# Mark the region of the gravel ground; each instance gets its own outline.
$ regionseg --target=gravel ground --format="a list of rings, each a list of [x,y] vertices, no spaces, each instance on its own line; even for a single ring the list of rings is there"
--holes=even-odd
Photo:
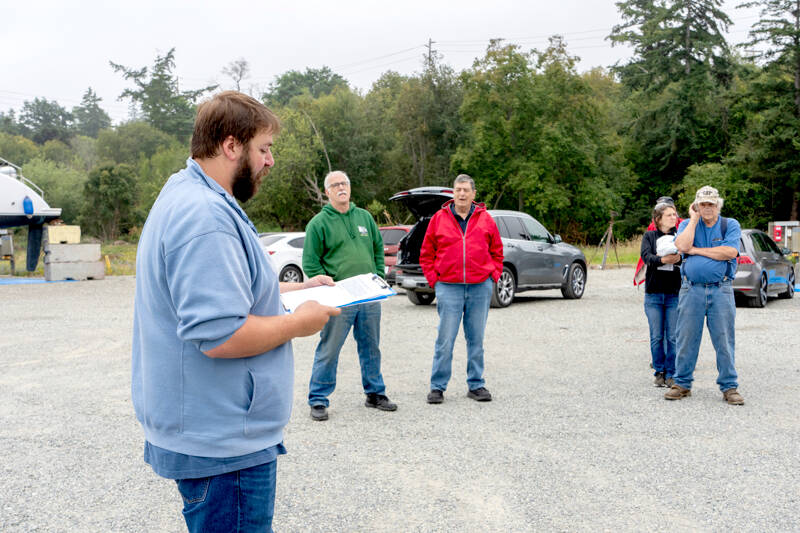
[[[766,309],[737,309],[737,367],[745,406],[725,405],[717,388],[714,352],[705,335],[691,399],[667,403],[652,382],[643,294],[630,286],[632,269],[591,271],[583,300],[566,302],[557,291],[525,293],[509,308],[491,311],[486,334],[486,379],[496,401],[480,404],[466,398],[464,337],[457,341],[453,376],[444,404],[430,407],[425,401],[437,320],[435,306],[418,307],[399,294],[383,304],[383,371],[389,396],[399,404],[398,412],[386,413],[364,408],[355,345],[348,340],[340,359],[338,388],[331,398],[330,421],[312,422],[305,400],[316,337],[295,340],[296,374],[294,411],[285,437],[289,455],[280,458],[274,529],[279,532],[650,531],[674,527],[695,531],[798,531],[800,439],[798,408],[800,299],[771,301]],[[2,310],[0,353],[0,531],[157,532],[182,531],[181,502],[173,483],[156,476],[142,460],[142,434],[133,414],[129,390],[133,277],[115,277],[100,281],[0,287]]]

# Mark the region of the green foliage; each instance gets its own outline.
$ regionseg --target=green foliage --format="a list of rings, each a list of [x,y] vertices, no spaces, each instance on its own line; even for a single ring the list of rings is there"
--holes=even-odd
[[[155,201],[161,189],[171,175],[184,168],[188,156],[186,148],[175,143],[161,148],[149,158],[141,156],[137,167],[138,187],[138,195],[136,205],[136,218],[141,224],[146,218],[147,214]]]
[[[87,173],[96,166],[98,162],[97,145],[97,140],[93,138],[80,135],[76,135],[70,141],[70,147],[74,157],[72,163],[74,167]]]
[[[118,238],[136,224],[135,209],[135,203],[137,191],[137,183],[136,176],[132,167],[124,164],[115,165],[107,164],[92,171],[84,187],[84,203],[81,216],[81,224],[85,233],[96,236],[105,241],[113,240]]]
[[[294,97],[307,94],[314,98],[332,93],[335,89],[348,88],[348,83],[343,77],[335,73],[326,65],[319,69],[308,68],[302,73],[295,70],[291,70],[277,77],[263,96],[264,101],[271,106],[286,106]]]
[[[89,87],[83,97],[80,105],[73,108],[72,112],[75,122],[75,129],[78,134],[89,137],[96,138],[99,132],[111,126],[111,120],[108,114],[98,105],[103,99],[98,97],[94,91]]]
[[[322,137],[316,134],[309,115],[305,111],[294,108],[278,109],[282,123],[281,134],[276,138],[273,149],[276,165],[262,183],[260,192],[244,206],[250,217],[258,227],[277,225],[281,228],[302,230],[310,219],[327,200],[323,191],[322,177],[328,171],[325,160]]]
[[[574,71],[575,58],[568,55],[561,38],[552,38],[550,47],[543,52],[522,53],[516,46],[493,42],[482,60],[476,61],[471,71],[464,74],[465,91],[461,114],[464,121],[472,125],[470,139],[460,147],[452,161],[453,174],[465,172],[475,179],[479,197],[491,207],[516,209],[530,212],[555,231],[569,237],[587,233],[600,237],[612,209],[622,209],[622,197],[610,186],[625,183],[624,167],[613,172],[611,181],[606,173],[620,158],[620,144],[598,113],[598,105],[587,82]],[[570,221],[581,221],[582,227],[576,227]]]
[[[27,135],[36,143],[42,144],[51,139],[57,139],[67,143],[72,133],[72,115],[55,101],[49,101],[43,98],[36,98],[32,101],[24,102],[20,118],[20,123],[24,128]]]
[[[7,112],[0,111],[0,134],[21,135],[25,134],[25,129],[18,123],[15,111],[12,109]]]
[[[692,165],[676,191],[676,205],[681,213],[688,213],[690,204],[694,201],[696,191],[703,186],[710,185],[718,189],[720,196],[724,199],[723,214],[728,214],[739,220],[743,227],[766,227],[770,218],[763,217],[765,197],[763,187],[759,184],[750,182],[736,174],[736,169],[717,163],[709,163],[698,165]]]
[[[20,135],[14,135],[0,132],[0,156],[10,162],[19,166],[21,166],[38,156],[40,151],[39,147],[32,141]]]
[[[46,142],[42,145],[40,153],[43,158],[61,165],[68,165],[73,161],[74,157],[72,150],[67,144],[59,140],[54,139]]]
[[[69,167],[65,164],[55,162],[39,156],[22,166],[22,174],[32,181],[44,191],[44,197],[49,206],[62,209],[61,219],[69,224],[77,224],[84,202],[83,192],[87,177],[86,173]]]
[[[134,166],[138,164],[141,157],[148,158],[158,151],[167,147],[178,145],[177,141],[169,135],[144,122],[130,122],[113,129],[104,130],[99,133],[97,143],[97,154],[101,161],[118,163],[123,163]]]
[[[171,48],[164,56],[157,56],[151,70],[146,67],[136,70],[111,62],[110,63],[115,72],[122,73],[124,79],[132,81],[136,88],[125,89],[120,97],[129,99],[140,107],[144,118],[153,128],[187,142],[191,135],[193,126],[196,100],[203,94],[216,88],[216,85],[190,91],[180,91],[177,77],[173,73],[175,66],[174,56],[175,48]]]

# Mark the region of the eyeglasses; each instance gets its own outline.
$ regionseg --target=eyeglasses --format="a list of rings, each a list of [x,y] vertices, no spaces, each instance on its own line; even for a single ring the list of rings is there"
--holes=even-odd
[[[343,188],[349,186],[349,182],[345,181],[340,182],[332,183],[328,185],[328,189],[332,189]]]

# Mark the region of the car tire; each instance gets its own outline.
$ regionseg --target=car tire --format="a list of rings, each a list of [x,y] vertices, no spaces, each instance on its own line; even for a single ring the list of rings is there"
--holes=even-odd
[[[301,270],[297,267],[293,265],[288,265],[282,269],[279,275],[279,282],[286,282],[299,283],[303,282],[303,274]]]
[[[508,267],[504,267],[500,277],[493,285],[490,306],[494,308],[501,308],[509,306],[513,301],[516,290],[516,281],[514,275]]]
[[[435,297],[435,293],[427,292],[421,292],[410,290],[406,291],[406,293],[408,298],[413,304],[418,305],[430,305],[434,301]]]
[[[768,297],[767,292],[768,287],[768,283],[766,275],[762,274],[760,279],[760,283],[757,294],[753,297],[748,300],[748,306],[752,308],[762,308],[766,306]]]
[[[571,264],[569,267],[563,284],[561,290],[563,297],[567,299],[580,299],[583,295],[585,291],[586,279],[586,272],[583,266],[576,262]]]
[[[789,274],[787,286],[787,290],[779,294],[779,298],[784,299],[790,299],[794,297],[795,276],[794,271],[794,267],[792,267]]]

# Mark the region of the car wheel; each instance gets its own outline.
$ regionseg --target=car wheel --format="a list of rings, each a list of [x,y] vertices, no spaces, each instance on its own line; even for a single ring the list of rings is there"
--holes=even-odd
[[[512,302],[515,294],[516,282],[513,274],[508,267],[504,267],[500,277],[497,282],[493,284],[493,288],[490,306],[496,308],[501,308],[509,306]]]
[[[758,308],[762,308],[766,306],[767,300],[767,293],[768,281],[766,275],[762,274],[760,283],[758,293],[748,301],[749,307]]]
[[[567,299],[580,299],[585,291],[586,275],[584,268],[578,263],[572,263],[568,270],[563,284],[561,290],[563,296]]]
[[[430,305],[434,301],[435,297],[435,293],[425,292],[421,292],[409,290],[406,293],[408,298],[413,304],[418,305]]]
[[[779,294],[779,298],[786,299],[793,298],[794,294],[795,278],[794,268],[792,267],[789,274],[788,279],[787,290],[784,292]]]
[[[279,277],[279,282],[287,282],[298,283],[303,281],[303,275],[301,270],[297,267],[292,265],[288,265],[281,270]]]

